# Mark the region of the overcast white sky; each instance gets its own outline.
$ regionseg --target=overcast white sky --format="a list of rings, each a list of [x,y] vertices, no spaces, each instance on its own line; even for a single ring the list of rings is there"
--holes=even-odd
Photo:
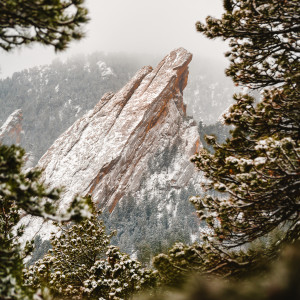
[[[219,40],[209,40],[195,31],[195,23],[199,20],[204,20],[208,14],[219,18],[223,11],[222,0],[124,0],[87,0],[86,4],[89,10],[91,20],[89,24],[85,26],[86,37],[80,41],[71,43],[68,50],[56,55],[52,48],[36,45],[7,53],[0,49],[0,77],[10,76],[13,72],[37,65],[50,63],[54,58],[58,57],[63,59],[78,53],[91,53],[95,51],[118,52],[151,53],[165,55],[175,48],[183,47],[195,54],[205,57],[212,57],[217,60],[223,65],[225,59],[223,54],[226,50],[225,43]]]

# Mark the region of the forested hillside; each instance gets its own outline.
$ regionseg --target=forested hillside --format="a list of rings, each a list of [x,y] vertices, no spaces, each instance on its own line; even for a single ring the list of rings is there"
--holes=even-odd
[[[88,110],[94,106],[105,92],[118,90],[123,85],[127,82],[130,77],[138,68],[138,62],[132,59],[128,61],[125,57],[121,57],[112,55],[109,56],[99,53],[86,57],[77,57],[69,60],[64,63],[58,60],[54,61],[51,65],[42,66],[16,73],[10,78],[0,81],[0,99],[1,111],[0,116],[1,124],[15,110],[20,108],[23,112],[23,125],[24,135],[22,145],[28,151],[33,152],[36,162],[50,146],[56,138]]]

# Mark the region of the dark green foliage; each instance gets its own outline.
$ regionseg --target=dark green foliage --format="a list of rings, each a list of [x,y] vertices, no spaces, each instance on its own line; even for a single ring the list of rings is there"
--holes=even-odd
[[[223,2],[223,6],[226,11],[232,12],[233,9],[233,5],[232,0],[224,0]]]
[[[1,244],[0,251],[0,299],[28,299],[27,297],[32,293],[23,287],[22,273],[23,265],[22,257],[20,254],[20,248],[16,245],[12,243],[8,244],[8,243],[4,241],[2,234],[1,233],[0,240]]]
[[[204,33],[209,38],[221,37],[225,40],[229,40],[231,51],[225,55],[230,58],[231,66],[226,70],[226,74],[232,77],[235,83],[254,88],[259,88],[274,85],[296,84],[299,79],[298,71],[300,62],[297,53],[299,53],[299,25],[300,21],[299,10],[299,1],[295,0],[286,1],[284,0],[263,0],[249,1],[232,0],[224,2],[228,10],[223,14],[222,19],[216,19],[210,16],[206,18],[206,25],[199,22],[196,25],[197,30]],[[230,5],[234,9],[228,9]]]
[[[118,248],[112,245],[107,252],[107,261],[97,261],[92,271],[92,275],[85,283],[86,288],[84,293],[88,295],[87,299],[99,299],[99,295],[105,299],[131,299],[134,294],[139,293],[146,290],[150,294],[152,294],[152,289],[156,288],[158,281],[158,277],[157,272],[143,268],[137,260],[131,259],[129,255],[120,252]],[[97,286],[94,284],[97,279]]]
[[[19,147],[13,146],[9,147],[0,145],[0,275],[0,299],[29,299],[33,297],[34,291],[24,287],[22,274],[23,260],[32,250],[32,242],[27,242],[25,248],[21,249],[18,238],[22,236],[24,228],[20,226],[15,228],[22,215],[28,214],[46,219],[54,219],[59,221],[74,220],[78,221],[82,219],[81,209],[88,209],[91,200],[74,199],[68,211],[64,216],[56,214],[55,202],[59,197],[59,189],[49,190],[39,182],[41,172],[37,170],[32,170],[26,173],[22,173],[24,150]],[[21,0],[6,0],[0,2],[0,47],[8,51],[25,44],[36,42],[54,46],[55,50],[65,49],[71,39],[79,39],[83,36],[79,29],[79,25],[87,22],[87,11],[83,6],[83,0],[44,0],[40,1],[32,0],[25,1]],[[72,14],[70,9],[75,9]],[[8,107],[6,103],[2,107]],[[1,89],[4,93],[6,89]]]
[[[170,250],[168,257],[161,255],[156,258],[156,265],[162,274],[169,264],[171,271],[165,277],[176,269],[183,274],[195,268],[194,258],[198,263],[197,269],[205,274],[236,277],[240,278],[251,271],[262,269],[261,263],[269,263],[277,257],[283,245],[298,242],[300,233],[299,219],[300,171],[300,148],[299,142],[300,122],[299,59],[298,54],[300,6],[299,1],[243,1],[233,0],[224,2],[226,11],[221,20],[208,17],[206,25],[198,23],[196,28],[210,38],[221,37],[230,41],[231,50],[228,54],[231,63],[226,72],[231,76],[236,84],[246,86],[253,89],[269,87],[261,91],[261,98],[257,104],[254,98],[247,94],[233,95],[236,102],[224,116],[225,123],[233,127],[230,137],[222,144],[218,143],[215,136],[206,136],[207,143],[213,147],[214,153],[203,149],[191,159],[208,179],[203,186],[208,192],[205,196],[192,197],[191,202],[196,206],[198,217],[208,225],[208,231],[201,237],[203,241],[202,245],[187,246],[177,255],[171,254],[177,251],[176,246]],[[275,229],[283,232],[276,242],[268,244],[266,249],[261,252],[251,248],[247,251],[250,242],[264,241]],[[237,252],[242,246],[243,252]],[[212,194],[211,190],[219,193]]]
[[[110,242],[111,235],[106,235],[102,221],[98,220],[97,214],[95,211],[93,215],[89,220],[84,221],[79,224],[75,224],[66,228],[61,227],[61,233],[58,238],[55,233],[50,240],[52,247],[47,254],[33,266],[30,267],[26,276],[28,283],[31,287],[37,288],[49,285],[50,290],[54,295],[75,296],[81,294],[80,288],[83,288],[83,282],[88,278],[90,269],[98,259],[102,259],[104,257]]]
[[[83,34],[79,27],[88,21],[87,14],[87,10],[84,6],[84,0],[5,0],[0,2],[0,47],[7,51],[34,42],[38,42],[45,45],[51,45],[57,50],[64,50],[72,39],[76,40],[82,38]]]
[[[261,101],[255,106],[253,97],[245,94],[234,95],[235,103],[224,117],[226,124],[233,125],[232,138],[227,140],[225,144],[219,146],[214,137],[207,136],[207,142],[214,147],[215,153],[212,155],[204,151],[192,160],[211,180],[207,187],[231,194],[230,198],[225,200],[210,197],[192,200],[203,217],[215,230],[215,234],[224,240],[223,245],[234,247],[251,241],[266,234],[281,225],[287,224],[291,231],[295,230],[295,239],[299,238],[296,225],[299,219],[299,131],[300,124],[299,113],[300,106],[299,97],[299,80],[297,80],[299,65],[296,42],[299,35],[300,6],[298,1],[271,1],[231,1],[235,10],[226,12],[220,21],[207,18],[207,26],[199,24],[197,28],[210,38],[220,36],[230,40],[232,51],[228,54],[232,62],[227,72],[236,83],[258,88],[269,86],[274,88],[264,90]],[[220,219],[220,227],[213,223],[215,218]]]
[[[228,277],[235,280],[241,280],[265,271],[276,256],[282,245],[277,242],[283,238],[283,232],[273,232],[262,239],[258,239],[240,249],[228,250],[218,248],[207,239],[208,231],[203,230],[202,235],[203,241],[190,245],[186,245],[182,243],[177,243],[165,254],[160,254],[154,258],[153,263],[154,267],[159,271],[162,283],[171,287],[180,288],[191,276],[191,274],[200,274],[208,278],[212,278],[217,276],[222,277]]]
[[[99,218],[100,212],[95,210],[93,216],[89,219],[77,224],[62,229],[60,236],[53,235],[51,239],[52,248],[47,255],[38,261],[25,272],[25,276],[27,285],[33,288],[49,289],[51,294],[58,299],[69,297],[73,299],[118,299],[129,299],[133,293],[152,287],[156,285],[157,277],[155,273],[150,270],[142,268],[139,262],[130,258],[129,256],[123,253],[115,246],[110,246],[110,240],[114,233],[106,236],[104,224]]]
[[[211,138],[209,142],[214,145],[215,153],[211,155],[203,151],[200,156],[195,157],[194,161],[213,181],[210,186],[221,192],[226,191],[232,196],[230,200],[218,200],[211,197],[202,200],[194,199],[198,211],[202,209],[201,205],[208,205],[210,214],[214,212],[222,220],[220,229],[216,229],[216,234],[225,236],[225,240],[230,236],[228,246],[236,246],[252,240],[267,233],[280,225],[290,220],[291,231],[298,219],[299,183],[299,139],[298,135],[299,121],[296,116],[297,100],[288,96],[284,97],[282,93],[271,96],[271,92],[266,92],[264,100],[254,108],[250,97],[244,96],[236,96],[238,103],[231,108],[231,114],[225,119],[229,124],[233,124],[237,127],[233,130],[233,137],[226,142],[226,147],[215,143],[215,139]],[[278,105],[282,108],[276,109],[275,117],[270,117],[269,108]],[[284,129],[285,125],[277,119],[281,116],[285,116],[285,122],[290,124]],[[294,106],[289,108],[285,105],[292,101]]]
[[[23,260],[31,251],[33,247],[32,242],[28,241],[24,249],[21,249],[18,238],[22,236],[24,228],[22,226],[16,227],[22,216],[28,214],[44,218],[45,220],[50,219],[60,221],[78,220],[82,219],[81,215],[82,209],[88,209],[90,203],[90,199],[75,199],[65,215],[60,215],[56,213],[55,201],[59,199],[59,189],[48,190],[43,184],[39,183],[41,172],[37,170],[32,170],[26,173],[22,173],[24,150],[16,146],[8,146],[0,145],[0,246],[0,298],[7,299],[25,299],[31,293],[27,289],[23,287],[23,280],[22,276]]]
[[[300,298],[300,288],[299,284],[300,268],[300,246],[298,242],[294,246],[290,246],[284,249],[279,260],[263,267],[267,270],[265,276],[256,276],[243,280],[236,281],[232,280],[230,281],[213,278],[208,279],[195,274],[186,282],[180,291],[176,291],[158,294],[154,297],[145,296],[137,299],[142,300],[149,300],[153,299],[170,300],[176,299],[187,300],[194,300],[198,299],[205,300],[251,300],[255,299],[260,300],[296,300]]]
[[[55,210],[51,202],[46,202],[42,199],[45,197],[53,201],[57,200],[59,196],[59,189],[54,189],[48,192],[43,185],[37,183],[42,172],[36,170],[32,170],[25,174],[21,173],[21,169],[23,164],[24,149],[16,146],[8,146],[2,145],[0,148],[0,180],[1,185],[0,196],[1,212],[2,212],[0,225],[1,227],[1,231],[7,239],[11,233],[12,224],[16,224],[20,218],[19,209],[23,209],[28,214],[40,216],[53,216]]]

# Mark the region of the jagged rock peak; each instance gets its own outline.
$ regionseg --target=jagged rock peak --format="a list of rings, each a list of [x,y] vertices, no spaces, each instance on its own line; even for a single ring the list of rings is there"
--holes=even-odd
[[[62,184],[68,188],[72,187],[72,193],[92,193],[96,201],[100,202],[101,206],[108,204],[111,210],[123,195],[125,186],[133,182],[132,174],[134,165],[142,159],[145,153],[137,155],[138,149],[145,147],[145,139],[155,139],[155,130],[151,131],[159,122],[163,122],[164,116],[167,112],[167,105],[172,99],[181,115],[185,114],[182,98],[182,92],[187,83],[188,71],[188,65],[193,56],[184,49],[180,48],[167,55],[153,71],[151,67],[145,67],[138,71],[128,84],[115,94],[105,94],[93,110],[80,119],[59,138],[41,159],[38,165],[44,169],[44,178],[47,183]],[[111,176],[113,169],[119,170],[115,175]],[[109,178],[105,180],[106,174]]]
[[[20,144],[21,140],[22,126],[23,114],[21,109],[17,109],[9,116],[0,129],[0,143],[7,144]]]
[[[76,194],[84,195],[91,194],[98,205],[113,211],[116,205],[124,196],[138,191],[143,177],[147,171],[147,165],[156,152],[176,145],[182,158],[168,179],[174,185],[178,188],[185,186],[194,175],[194,167],[189,161],[189,157],[197,151],[200,144],[196,123],[190,119],[186,118],[182,94],[188,80],[188,67],[193,55],[181,47],[173,51],[162,60],[154,70],[150,66],[141,68],[130,81],[120,90],[116,93],[106,93],[95,107],[72,125],[68,130],[59,137],[39,161],[38,166],[44,170],[42,179],[50,187],[65,186],[60,206],[65,208]],[[32,226],[37,227],[38,221],[31,221]]]

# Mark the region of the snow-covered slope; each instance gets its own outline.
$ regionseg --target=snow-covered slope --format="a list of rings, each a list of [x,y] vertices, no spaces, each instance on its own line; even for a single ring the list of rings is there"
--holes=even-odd
[[[0,124],[3,124],[10,114],[17,109],[22,109],[23,115],[22,127],[23,133],[20,145],[33,155],[35,164],[59,136],[71,126],[77,119],[81,117],[95,106],[103,94],[111,91],[116,92],[126,84],[140,68],[146,64],[155,65],[160,61],[161,57],[149,55],[135,54],[94,53],[86,55],[81,55],[62,61],[56,59],[49,65],[40,66],[14,73],[12,78],[0,79]],[[233,85],[225,76],[220,63],[216,60],[198,57],[196,52],[189,67],[189,82],[184,92],[184,100],[187,105],[187,114],[193,116],[196,121],[202,120],[205,124],[213,124],[224,110],[232,103]]]
[[[37,165],[44,169],[42,180],[50,187],[65,186],[60,206],[67,207],[73,197],[77,194],[85,195],[90,193],[99,206],[112,212],[116,206],[120,206],[123,200],[130,195],[134,197],[137,203],[144,207],[143,201],[149,201],[159,220],[166,211],[176,218],[178,203],[174,203],[175,199],[183,189],[187,188],[191,184],[198,186],[202,178],[201,174],[196,171],[188,159],[200,148],[200,141],[196,122],[191,118],[186,116],[185,107],[183,103],[183,91],[188,81],[188,66],[193,56],[184,49],[180,48],[173,51],[162,60],[155,69],[145,67],[138,71],[132,79],[116,94],[106,93],[95,107],[76,122],[58,138],[41,159]],[[22,221],[28,224],[26,231],[26,238],[32,238],[37,232],[44,239],[49,238],[49,223],[44,224],[37,218],[26,219]],[[188,194],[181,200],[188,205]],[[198,187],[194,192],[201,192]]]
[[[103,94],[110,91],[117,91],[128,82],[128,81],[140,67],[140,64],[120,63],[120,58],[99,53],[99,55],[80,56],[75,58],[69,59],[64,62],[56,60],[50,65],[39,66],[20,72],[15,72],[11,78],[0,79],[0,124],[3,124],[10,114],[17,109],[22,109],[23,115],[22,128],[25,134],[22,136],[21,145],[28,152],[32,152],[35,158],[34,160],[35,164],[59,136],[77,120],[96,105]]]

